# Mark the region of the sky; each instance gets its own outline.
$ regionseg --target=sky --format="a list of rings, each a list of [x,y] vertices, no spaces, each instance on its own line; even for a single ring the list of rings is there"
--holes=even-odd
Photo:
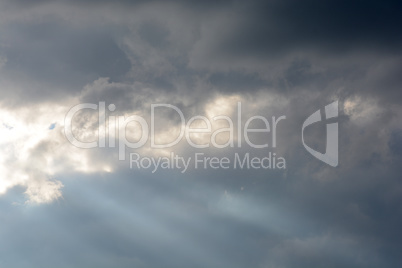
[[[393,268],[402,267],[402,72],[402,5],[400,1],[236,0],[199,1],[167,0],[136,1],[118,0],[48,1],[0,0],[0,268],[91,268],[159,267],[364,268],[372,267]],[[311,150],[327,155],[336,146],[336,164],[323,161],[311,154]],[[303,123],[317,111],[318,121],[307,126]],[[173,141],[180,137],[175,145],[155,148]],[[213,157],[228,164],[211,163]],[[337,111],[324,108],[332,103]],[[195,165],[196,153],[200,158],[199,166]],[[332,131],[337,124],[336,140]]]

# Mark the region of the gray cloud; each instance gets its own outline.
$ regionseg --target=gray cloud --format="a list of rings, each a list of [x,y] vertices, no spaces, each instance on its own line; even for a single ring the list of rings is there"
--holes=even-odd
[[[0,116],[4,141],[0,148],[4,193],[0,196],[1,218],[0,266],[9,267],[284,267],[401,267],[401,199],[400,164],[402,152],[400,95],[402,82],[399,75],[401,67],[400,4],[395,1],[325,1],[254,1],[250,2],[230,1],[116,1],[60,1],[56,2],[4,1],[0,6]],[[117,110],[106,115],[140,114],[149,120],[150,103],[170,103],[180,108],[187,117],[222,112],[235,114],[237,100],[242,100],[244,118],[258,114],[268,117],[286,115],[287,119],[281,122],[276,152],[287,159],[287,170],[191,170],[183,175],[178,171],[155,172],[128,169],[128,161],[117,161],[117,148],[80,150],[69,145],[62,134],[63,114],[73,105],[84,102],[116,104]],[[301,143],[301,127],[307,116],[335,100],[339,100],[339,167],[332,168],[317,160],[304,149]],[[74,122],[79,136],[92,140],[97,134],[95,112],[87,111],[77,115]],[[324,151],[325,121],[306,129],[306,143],[319,151]],[[270,150],[252,150],[248,147],[222,149],[210,148],[203,151],[208,156],[229,156],[236,152],[264,156]],[[171,111],[158,113],[158,129],[173,133],[179,125],[177,116]],[[196,151],[181,143],[174,148],[175,152],[188,157]],[[266,142],[266,136],[255,136],[255,142]],[[128,150],[151,155],[157,151]],[[47,128],[55,123],[53,131]]]

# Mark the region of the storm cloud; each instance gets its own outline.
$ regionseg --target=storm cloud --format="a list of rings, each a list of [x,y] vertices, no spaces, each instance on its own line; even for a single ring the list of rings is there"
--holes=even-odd
[[[402,78],[402,4],[398,1],[203,1],[6,1],[0,2],[0,202],[0,267],[264,267],[271,268],[312,267],[401,267],[402,184],[401,180],[402,140]],[[185,139],[168,150],[152,149],[149,140],[142,148],[126,149],[126,161],[119,161],[119,135],[113,148],[108,141],[105,148],[81,149],[72,145],[65,136],[65,116],[72,107],[81,103],[99,104],[105,102],[105,116],[140,116],[150,123],[152,103],[170,104],[180,109],[187,120],[198,115],[207,118],[223,115],[233,118],[235,128],[244,126],[247,119],[258,114],[268,119],[286,116],[278,125],[277,146],[273,147],[272,132],[249,134],[255,144],[269,143],[269,148],[258,149],[250,147],[237,131],[233,136],[236,146],[219,148],[228,138],[227,132],[215,136],[218,145],[202,149],[191,147]],[[156,170],[130,168],[130,153],[134,152],[147,157],[170,157],[170,152],[188,158],[201,151],[207,157],[232,157],[237,154],[263,158],[270,152],[286,158],[286,169],[238,168],[190,168],[183,174],[180,169]],[[303,122],[313,113],[338,100],[339,165],[333,168],[315,158],[304,149],[301,138]],[[86,143],[100,138],[98,111],[87,109],[76,114],[72,120],[74,136]],[[160,142],[170,141],[179,134],[182,125],[177,112],[164,108],[158,109],[156,129]],[[314,150],[325,152],[326,121],[305,128],[305,142]],[[124,133],[135,141],[138,125],[130,124]],[[216,120],[212,129],[228,127],[227,123]],[[205,136],[193,136],[194,141],[205,144]],[[238,121],[238,102],[241,102],[242,118]],[[240,138],[244,146],[237,146]]]

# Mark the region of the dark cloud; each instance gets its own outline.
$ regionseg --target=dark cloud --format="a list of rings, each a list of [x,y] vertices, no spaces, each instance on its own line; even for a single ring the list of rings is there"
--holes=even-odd
[[[43,20],[45,21],[30,23],[18,23],[10,25],[2,32],[1,42],[2,46],[2,54],[6,55],[7,61],[3,68],[4,75],[23,83],[25,88],[32,84],[32,89],[23,89],[25,94],[29,94],[26,98],[36,99],[46,95],[60,96],[65,91],[74,93],[81,90],[84,85],[100,77],[109,77],[113,80],[121,79],[130,69],[130,63],[123,51],[119,48],[111,33],[106,33],[101,30],[76,28],[56,19]],[[38,89],[37,83],[41,85]]]
[[[231,55],[235,57],[248,56],[275,58],[295,50],[313,50],[317,52],[339,54],[347,54],[352,51],[377,50],[388,53],[399,52],[402,39],[398,33],[402,23],[400,11],[402,7],[400,1],[364,1],[313,1],[261,1],[238,4],[238,8],[233,18],[233,24],[221,40],[218,54]]]
[[[8,184],[8,176],[41,175],[34,183],[54,182],[41,187],[63,185],[63,197],[49,204],[34,205],[28,190],[32,185],[23,180],[1,195],[0,266],[11,267],[307,267],[401,267],[401,197],[400,164],[402,152],[401,117],[401,4],[397,1],[166,1],[35,1],[2,2],[0,12],[0,91],[3,125],[8,131],[15,122],[8,122],[7,113],[15,113],[14,121],[23,118],[23,126],[33,124],[44,116],[44,131],[59,132],[56,139],[49,135],[35,144],[14,146],[26,150],[27,165],[18,165],[18,152],[1,143],[2,165],[12,171],[0,173]],[[140,114],[149,120],[151,103],[170,103],[180,108],[186,116],[232,111],[238,100],[242,101],[244,117],[258,114],[266,117],[286,115],[287,119],[281,122],[276,151],[287,159],[287,170],[191,170],[183,175],[177,171],[155,172],[128,169],[128,161],[117,161],[117,148],[72,151],[63,145],[62,122],[52,116],[54,107],[74,105],[80,102],[115,104],[117,110],[106,115]],[[333,168],[317,160],[304,149],[301,140],[301,129],[305,118],[335,100],[339,100],[339,167]],[[89,140],[97,136],[95,110],[75,115],[77,132]],[[325,150],[326,122],[322,121],[305,129],[306,144],[321,152]],[[157,129],[173,134],[180,121],[174,111],[160,111]],[[255,150],[245,147],[220,150],[211,147],[203,151],[208,156],[224,156],[249,152],[264,157],[268,150]],[[174,152],[187,156],[193,155],[195,150],[179,143]],[[62,168],[53,173],[45,171],[52,161]],[[255,136],[255,142],[264,143],[267,136]],[[98,172],[111,165],[110,173]]]

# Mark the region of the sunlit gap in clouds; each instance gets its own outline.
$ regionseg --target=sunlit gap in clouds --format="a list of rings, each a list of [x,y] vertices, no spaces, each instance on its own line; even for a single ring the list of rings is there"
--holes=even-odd
[[[64,105],[47,104],[37,108],[35,113],[27,109],[23,109],[11,111],[4,108],[0,111],[0,117],[2,121],[0,128],[0,134],[2,138],[0,142],[0,177],[5,178],[0,181],[0,193],[4,194],[9,189],[18,185],[26,187],[27,202],[36,203],[48,203],[62,197],[63,184],[57,180],[57,175],[66,171],[74,171],[84,173],[91,173],[98,172],[113,173],[125,163],[118,163],[116,152],[112,150],[102,152],[102,148],[96,151],[76,148],[67,141],[64,135],[64,116],[72,106]],[[242,117],[260,113],[269,114],[270,110],[286,104],[286,100],[271,93],[257,93],[261,95],[250,100],[250,97],[238,94],[232,95],[217,95],[203,106],[200,116],[204,116],[213,124],[211,133],[190,133],[191,140],[197,144],[206,144],[210,142],[213,131],[230,127],[227,120],[214,120],[220,116],[228,116],[234,123],[233,127],[237,127],[238,107],[241,102]],[[82,118],[76,118],[75,134],[79,140],[98,139],[98,129],[95,127],[98,121],[98,115],[96,111]],[[370,116],[365,115],[375,113],[375,105],[366,104],[355,97],[344,102],[344,111],[357,123]],[[151,149],[148,143],[144,146],[133,151],[146,156],[154,157],[169,156],[171,152],[186,154],[194,153],[194,148],[190,147],[183,138],[182,142],[171,148]],[[156,143],[167,143],[175,139],[183,128],[180,121],[165,121],[165,127],[157,132]],[[135,142],[142,134],[139,124],[127,124],[126,135]],[[218,144],[226,144],[231,138],[235,143],[238,139],[236,130],[231,137],[228,131],[222,131],[215,137]],[[205,122],[196,119],[190,126],[185,126],[185,131],[195,128],[205,128]],[[133,114],[147,115],[149,110],[139,111],[124,111],[123,116],[129,116]],[[108,129],[110,122],[106,120],[106,125],[99,126]],[[230,148],[221,148],[224,152],[229,152]],[[212,147],[208,150],[216,152],[217,148]],[[115,115],[120,116],[118,106]],[[100,158],[93,158],[93,154],[98,154]],[[102,159],[101,154],[109,156]],[[84,119],[84,126],[92,126],[81,128]],[[76,98],[75,103],[80,101]],[[116,144],[120,143],[116,139]]]
[[[0,174],[1,178],[0,185],[0,193],[3,194],[9,189],[15,186],[20,185],[26,187],[27,202],[38,203],[48,203],[53,201],[62,196],[61,191],[63,184],[56,179],[58,173],[70,170],[75,170],[86,173],[98,171],[99,167],[94,163],[89,161],[89,156],[87,151],[78,149],[72,146],[65,140],[63,126],[64,116],[69,107],[48,104],[40,107],[32,107],[29,109],[22,109],[11,111],[4,108],[0,110],[0,120],[2,124],[0,127],[0,136],[2,137],[0,141]],[[54,126],[49,130],[49,125]],[[104,166],[109,171],[110,167]]]
[[[70,101],[69,105],[60,105],[50,104],[34,107],[36,112],[26,109],[22,109],[11,112],[6,109],[1,110],[2,125],[0,129],[2,138],[0,159],[2,163],[0,170],[3,179],[0,186],[0,192],[4,194],[8,189],[20,184],[27,188],[26,194],[29,200],[34,203],[48,203],[62,196],[61,192],[62,184],[57,181],[57,174],[70,170],[84,173],[103,172],[112,173],[120,164],[110,158],[116,156],[116,151],[108,150],[102,152],[102,148],[96,151],[78,148],[68,143],[64,135],[64,117],[74,103]],[[237,126],[239,103],[243,103],[242,112],[246,114],[251,114],[274,103],[275,96],[268,98],[268,93],[264,96],[266,101],[250,103],[244,96],[237,95],[218,95],[203,106],[201,116],[205,116],[212,124],[211,133],[200,134],[196,133],[190,135],[191,140],[197,144],[204,144],[209,143],[213,132],[220,129],[224,130],[214,137],[218,144],[227,144],[231,139],[235,142],[238,138],[236,130],[231,137],[227,130],[229,126],[227,120],[218,119],[221,115],[230,118],[234,123],[233,128]],[[94,111],[81,116],[76,114],[73,121],[73,131],[77,139],[84,141],[98,139],[98,128],[102,127],[108,129],[107,134],[112,135],[109,130],[110,121],[106,121],[104,125],[98,123],[98,113]],[[183,127],[179,121],[166,121],[163,128],[157,132],[155,142],[165,144],[175,139],[182,129],[187,132],[189,128],[205,128],[205,122],[196,119],[190,126]],[[177,153],[190,153],[194,151],[185,141],[184,137],[182,142],[171,148],[151,149],[148,143],[135,151],[145,155],[154,157],[167,156],[173,151]],[[135,141],[143,134],[138,124],[130,123],[125,130],[126,136]],[[146,115],[150,111],[126,111],[120,115],[118,106],[115,115],[120,116],[129,116],[133,114]],[[109,156],[103,159],[99,153]],[[99,154],[97,158],[91,157],[95,154]],[[79,99],[75,99],[75,104],[79,102]],[[111,138],[119,139],[117,135]],[[120,143],[116,139],[116,144]]]

